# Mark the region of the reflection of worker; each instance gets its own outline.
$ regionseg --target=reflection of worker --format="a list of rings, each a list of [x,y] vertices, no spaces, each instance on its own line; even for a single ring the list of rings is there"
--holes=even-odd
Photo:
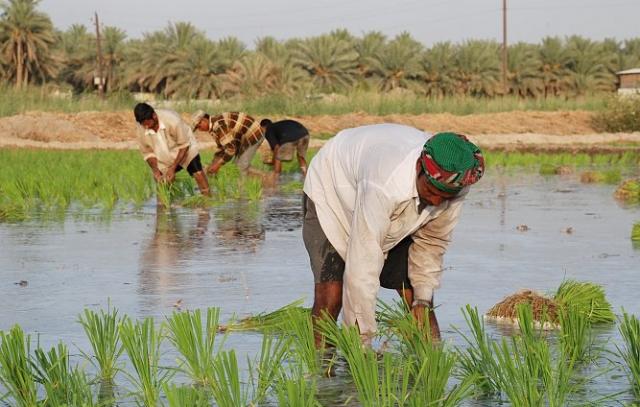
[[[156,182],[174,182],[175,174],[183,168],[187,169],[188,173],[194,178],[202,195],[209,195],[209,187],[207,178],[203,170],[196,141],[190,128],[175,111],[161,109],[155,110],[149,105],[145,103],[138,103],[133,110],[136,120],[139,124],[138,139],[139,147],[144,159],[151,169]]]
[[[240,250],[249,253],[255,253],[260,245],[265,239],[265,230],[261,222],[261,213],[256,207],[248,207],[241,204],[228,205],[218,208],[215,219],[216,229],[213,233],[217,244],[235,251]]]
[[[282,161],[292,161],[294,150],[302,173],[305,176],[307,171],[306,155],[309,144],[310,138],[308,130],[299,122],[292,120],[282,120],[275,123],[268,119],[263,119],[260,123],[266,139],[270,146],[273,156],[272,162],[274,166],[274,172],[278,175],[281,171],[282,165]]]
[[[246,173],[249,169],[251,161],[263,140],[264,136],[260,123],[250,116],[241,112],[228,112],[215,116],[210,116],[201,110],[192,115],[192,129],[209,132],[217,143],[218,150],[215,154],[211,164],[207,168],[207,174],[212,175],[216,174],[223,165],[235,157],[236,164],[241,171]]]
[[[186,283],[180,279],[185,279],[190,274],[181,272],[179,268],[183,262],[192,258],[205,241],[206,234],[210,220],[209,212],[204,210],[197,210],[197,219],[192,223],[193,217],[185,217],[172,210],[159,210],[156,214],[156,221],[154,234],[144,247],[141,258],[141,288],[145,293],[154,294],[163,294]]]
[[[463,136],[451,133],[440,133],[430,138],[423,132],[407,126],[383,124],[344,130],[326,144],[312,161],[304,186],[305,200],[303,231],[304,242],[309,254],[315,282],[313,316],[317,318],[325,311],[334,319],[344,307],[343,319],[347,324],[358,326],[366,342],[376,331],[375,315],[376,297],[380,286],[398,290],[410,306],[414,316],[423,323],[428,313],[432,336],[438,339],[440,334],[433,306],[433,291],[439,286],[442,270],[442,259],[470,185],[478,181],[483,174],[484,163],[481,151]]]

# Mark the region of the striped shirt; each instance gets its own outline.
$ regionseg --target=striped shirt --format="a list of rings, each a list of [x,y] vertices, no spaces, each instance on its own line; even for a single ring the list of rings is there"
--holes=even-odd
[[[241,154],[250,147],[263,141],[264,137],[260,122],[245,113],[239,112],[226,112],[219,115],[210,117],[210,132],[216,141],[218,148],[214,158],[221,158],[226,162]]]

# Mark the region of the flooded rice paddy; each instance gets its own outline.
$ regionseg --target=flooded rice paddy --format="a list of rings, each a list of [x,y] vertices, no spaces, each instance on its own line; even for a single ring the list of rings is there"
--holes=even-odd
[[[62,340],[73,350],[90,348],[77,318],[84,308],[105,308],[110,304],[133,318],[152,316],[161,320],[176,309],[221,307],[221,320],[273,310],[303,297],[307,306],[312,305],[313,281],[301,235],[301,198],[299,193],[267,194],[260,203],[237,202],[207,209],[158,209],[151,201],[140,210],[114,213],[111,217],[75,216],[61,222],[33,221],[18,223],[0,223],[0,330],[8,330],[14,323],[38,337],[41,347],[47,348]],[[640,208],[620,206],[613,198],[614,185],[581,184],[577,175],[544,177],[521,171],[507,174],[489,173],[470,194],[445,259],[446,266],[441,289],[436,292],[437,313],[446,343],[464,346],[461,336],[452,327],[468,332],[461,309],[467,303],[484,312],[506,296],[524,287],[552,293],[565,278],[602,284],[616,313],[624,310],[639,316],[638,277],[640,270],[640,250],[633,247],[630,237],[632,225],[640,219]],[[583,397],[592,400],[601,395],[623,392],[615,399],[628,401],[632,398],[624,371],[614,370],[594,379]],[[260,351],[261,334],[237,332],[229,335],[225,347],[236,349],[241,360]],[[322,405],[341,405],[351,385],[338,377],[320,383]],[[598,337],[610,338],[607,347],[613,350],[620,340],[616,325],[599,328]],[[506,328],[488,324],[489,333],[497,336],[511,334]],[[395,293],[383,290],[381,298],[386,301],[395,300]],[[466,405],[498,405],[489,400]],[[171,353],[164,358],[176,359]]]

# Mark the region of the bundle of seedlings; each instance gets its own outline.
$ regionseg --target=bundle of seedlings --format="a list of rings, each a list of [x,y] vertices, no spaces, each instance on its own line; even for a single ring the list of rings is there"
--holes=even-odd
[[[631,235],[631,240],[634,242],[640,242],[640,222],[638,222],[633,225]]]
[[[640,178],[635,178],[624,181],[618,188],[615,192],[614,196],[618,199],[625,202],[630,203],[640,203]]]
[[[528,304],[532,307],[534,321],[539,326],[545,329],[551,329],[559,327],[562,314],[572,310],[585,316],[589,323],[606,323],[615,321],[615,316],[605,296],[604,289],[597,284],[572,280],[567,280],[562,283],[552,297],[543,295],[531,290],[522,290],[507,297],[490,309],[485,316],[485,319],[501,323],[517,324],[518,318],[517,308],[521,304]]]
[[[301,307],[304,301],[299,299],[276,310],[268,313],[261,313],[249,316],[239,319],[232,318],[226,325],[219,325],[219,331],[253,331],[268,332],[281,331],[286,329],[287,323],[290,319],[291,313],[310,314],[310,309]]]

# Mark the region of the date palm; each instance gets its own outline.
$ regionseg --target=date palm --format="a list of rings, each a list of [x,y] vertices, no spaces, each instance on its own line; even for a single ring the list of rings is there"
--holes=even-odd
[[[389,91],[398,88],[410,89],[416,87],[413,81],[418,75],[420,66],[419,63],[420,54],[422,51],[422,45],[411,37],[410,34],[405,32],[397,36],[384,47],[380,62],[381,70],[381,78],[379,86],[380,90],[385,91]]]
[[[538,56],[538,48],[534,45],[520,42],[509,47],[508,71],[507,76],[509,93],[516,95],[523,98],[528,97],[537,97],[543,93],[544,84],[542,78],[541,67],[541,63]]]
[[[74,24],[64,31],[58,34],[57,51],[61,55],[62,63],[62,68],[59,73],[58,79],[73,86],[76,91],[83,91],[92,85],[96,57],[95,36],[90,33],[85,25],[78,24]]]
[[[541,69],[543,85],[543,92],[545,97],[550,96],[557,96],[564,92],[568,89],[570,72],[567,66],[568,62],[568,58],[565,47],[562,40],[557,37],[545,37],[542,42],[539,48],[539,56],[541,64]]]
[[[378,31],[373,31],[366,34],[354,43],[354,47],[358,55],[357,67],[358,75],[362,78],[369,78],[373,76],[379,76],[382,70],[381,61],[383,57],[383,53],[387,40],[385,35]]]
[[[572,91],[576,94],[581,94],[598,91],[609,91],[613,90],[615,82],[612,72],[612,66],[616,57],[604,48],[602,44],[579,36],[571,36],[567,42],[567,67],[570,73],[569,79]]]
[[[464,42],[458,49],[456,60],[457,70],[457,78],[463,94],[470,96],[481,96],[490,97],[496,95],[501,88],[500,81],[499,53],[500,47],[495,41],[472,40]]]
[[[262,95],[275,89],[277,81],[277,77],[278,73],[276,65],[261,53],[254,53],[245,56],[234,63],[233,67],[226,75],[227,81],[232,92],[248,96],[253,96]]]
[[[432,97],[441,98],[454,95],[461,91],[456,78],[457,73],[456,66],[457,62],[456,58],[457,48],[449,42],[441,42],[435,44],[423,53],[420,59],[420,70],[419,74],[420,82],[426,95]]]
[[[47,78],[55,76],[58,67],[58,63],[51,51],[55,41],[54,29],[50,19],[46,14],[37,10],[40,0],[11,0],[0,5],[2,12],[0,19],[0,50],[5,60],[10,63],[11,73],[16,87],[21,87],[36,79],[43,81]]]
[[[334,37],[329,35],[323,35],[298,42],[293,52],[293,60],[295,65],[300,67],[308,73],[314,86],[318,89],[324,91],[333,91],[350,87],[354,82],[356,72],[358,54],[349,42]]]

